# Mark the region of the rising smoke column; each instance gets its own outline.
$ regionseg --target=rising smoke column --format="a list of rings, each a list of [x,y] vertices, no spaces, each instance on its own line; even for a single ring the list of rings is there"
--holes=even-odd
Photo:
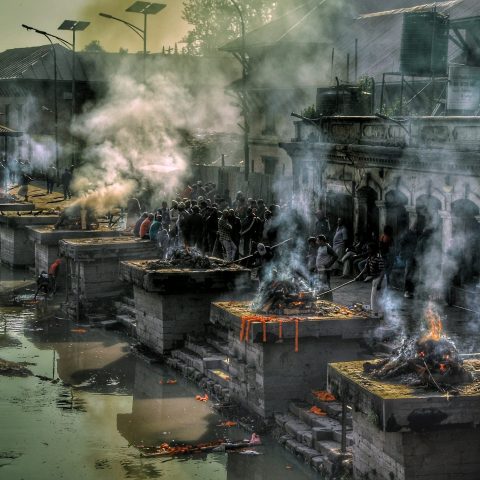
[[[101,214],[113,207],[124,203],[128,197],[137,195],[141,189],[151,188],[153,197],[159,198],[164,194],[170,194],[176,190],[187,168],[187,152],[182,148],[179,129],[187,128],[189,123],[187,114],[192,105],[189,93],[172,79],[160,74],[152,75],[146,85],[125,73],[112,76],[107,96],[91,110],[78,118],[73,128],[75,134],[80,136],[87,145],[84,154],[84,165],[77,170],[74,188],[79,193],[87,196],[90,204]]]

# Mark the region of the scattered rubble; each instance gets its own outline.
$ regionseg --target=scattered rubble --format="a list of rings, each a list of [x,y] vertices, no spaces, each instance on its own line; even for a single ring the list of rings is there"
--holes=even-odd
[[[35,365],[27,362],[18,362],[20,363],[8,361],[0,358],[0,375],[4,376],[15,377],[26,377],[34,375],[25,365]]]

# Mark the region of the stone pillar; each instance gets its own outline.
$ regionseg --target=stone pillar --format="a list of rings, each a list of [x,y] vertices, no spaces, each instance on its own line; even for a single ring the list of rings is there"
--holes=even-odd
[[[406,206],[405,208],[409,216],[409,228],[413,227],[416,224],[418,216],[417,211],[415,206]]]
[[[441,275],[444,286],[444,294],[446,299],[449,304],[453,303],[455,294],[451,284],[454,272],[452,263],[447,252],[448,252],[452,244],[452,216],[451,211],[442,210],[438,212],[439,216],[442,220],[442,275]]]
[[[379,233],[378,231],[379,236],[381,236],[383,232],[383,230],[387,222],[387,211],[386,202],[384,201],[375,201],[377,208],[378,206],[379,216]]]
[[[452,242],[452,215],[450,211],[442,210],[438,212],[440,217],[442,220],[442,249],[444,255],[450,249]]]

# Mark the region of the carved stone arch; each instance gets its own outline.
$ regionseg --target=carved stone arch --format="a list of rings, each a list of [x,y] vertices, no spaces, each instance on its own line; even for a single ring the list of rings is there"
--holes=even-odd
[[[457,203],[463,201],[468,201],[474,204],[480,209],[480,195],[479,195],[474,192],[473,193],[470,189],[468,196],[467,194],[467,198],[465,197],[465,193],[463,189],[456,189],[452,194],[452,204]]]
[[[440,204],[440,208],[444,210],[446,200],[444,192],[436,188],[432,188],[431,190],[423,187],[415,191],[415,198],[413,206],[417,207],[419,200],[429,196]]]
[[[412,201],[412,193],[411,191],[404,183],[400,181],[401,182],[395,183],[395,182],[388,185],[387,185],[385,189],[383,198],[386,199],[388,194],[391,193],[398,191],[404,195],[407,199],[408,201],[407,205],[411,205]]]
[[[368,187],[375,191],[375,192],[377,196],[377,200],[382,200],[383,198],[383,193],[384,193],[381,185],[379,181],[377,181],[377,180],[373,174],[373,172],[367,171],[367,173],[362,180],[362,181],[358,186],[357,190],[360,190],[362,188]]]

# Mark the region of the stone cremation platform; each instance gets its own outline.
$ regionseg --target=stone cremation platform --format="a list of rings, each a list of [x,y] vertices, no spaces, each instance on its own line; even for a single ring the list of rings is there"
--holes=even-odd
[[[480,478],[480,360],[466,360],[464,364],[465,369],[471,372],[474,380],[469,383],[456,386],[455,392],[446,393],[372,378],[364,372],[363,361],[330,364],[328,370],[328,388],[337,397],[351,405],[353,409],[353,458],[355,479],[404,480],[454,480],[467,479],[472,480]]]
[[[78,318],[88,311],[101,309],[109,306],[112,301],[122,295],[125,291],[126,287],[119,277],[119,265],[122,260],[156,258],[157,250],[153,242],[128,236],[113,237],[87,238],[59,240],[59,253],[66,258],[67,286],[67,299],[66,304],[67,314]]]
[[[58,215],[48,215],[20,214],[18,211],[17,214],[11,213],[0,215],[0,256],[1,262],[11,267],[22,267],[33,266],[35,263],[35,252],[33,240],[29,236],[29,226],[42,226],[55,224],[58,219]]]
[[[36,206],[32,203],[28,202],[7,202],[0,200],[0,212],[29,212],[34,210]]]
[[[226,294],[247,292],[251,290],[250,270],[234,265],[228,265],[216,259],[211,268],[180,268],[173,266],[168,267],[167,262],[149,261],[122,261],[120,273],[122,280],[133,284],[137,323],[137,336],[142,343],[157,353],[163,354],[182,345],[187,333],[202,333],[209,322],[211,302],[219,299]]]
[[[271,315],[257,314],[251,311],[251,302],[220,302],[212,304],[211,321],[219,330],[223,330],[228,346],[223,350],[229,354],[227,359],[230,397],[245,407],[264,418],[269,418],[276,412],[285,410],[291,398],[305,398],[312,389],[322,388],[326,385],[327,375],[327,364],[332,361],[349,360],[365,357],[363,341],[378,325],[378,319],[360,310],[356,311],[340,305],[325,301],[317,302],[318,308],[317,313],[304,315]]]
[[[52,226],[41,227],[35,226],[33,227],[28,227],[29,231],[29,238],[33,241],[35,250],[35,271],[37,275],[42,271],[48,271],[49,266],[59,257],[59,240],[87,238],[119,237],[122,232],[104,228],[93,230],[67,229],[56,229]],[[57,286],[65,286],[65,276],[66,270],[64,267],[57,278]]]

